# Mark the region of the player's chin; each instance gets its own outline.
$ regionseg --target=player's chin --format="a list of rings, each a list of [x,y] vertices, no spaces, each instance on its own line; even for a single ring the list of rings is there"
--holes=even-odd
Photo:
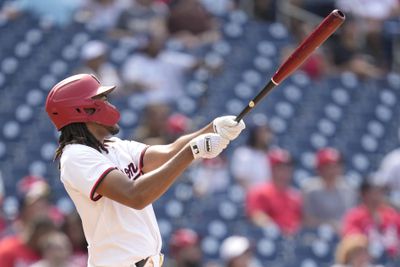
[[[119,133],[120,129],[119,125],[117,124],[113,125],[115,126],[108,126],[106,127],[109,132],[111,135],[115,135]]]

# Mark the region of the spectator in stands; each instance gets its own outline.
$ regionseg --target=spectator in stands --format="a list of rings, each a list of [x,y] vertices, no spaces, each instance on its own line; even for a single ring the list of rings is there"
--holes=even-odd
[[[354,234],[363,234],[367,236],[370,242],[379,244],[392,256],[400,255],[400,216],[398,212],[392,208],[385,202],[384,193],[384,188],[378,185],[372,183],[369,179],[365,179],[360,188],[361,201],[360,205],[350,210],[346,215],[343,224],[343,233],[345,237]]]
[[[121,87],[121,81],[117,69],[113,65],[108,62],[108,49],[107,45],[103,42],[98,40],[92,40],[83,45],[81,52],[82,68],[81,66],[75,73],[81,73],[94,74],[102,83],[107,84],[115,84],[119,87]],[[116,90],[118,94],[124,95],[123,88],[118,88],[121,90]]]
[[[40,217],[29,221],[24,227],[21,232],[15,235],[9,236],[0,241],[0,258],[1,267],[27,267],[41,259],[40,257],[39,240],[40,240],[49,233],[55,230],[55,226],[49,218],[45,217]]]
[[[236,0],[221,0],[217,1],[213,0],[199,0],[207,11],[211,14],[215,16],[223,16],[227,15],[230,11],[234,10],[237,6]]]
[[[382,36],[383,22],[392,17],[400,15],[400,4],[398,0],[383,0],[381,1],[371,0],[353,1],[341,0],[337,0],[337,6],[347,14],[355,17],[359,26],[357,35],[362,37],[368,51],[381,66],[384,61],[384,48],[382,42]]]
[[[300,229],[302,218],[302,202],[300,193],[293,188],[291,186],[293,172],[292,167],[292,158],[288,151],[274,147],[268,154],[271,163],[272,177],[271,181],[262,185],[255,186],[248,191],[246,206],[247,214],[253,223],[261,227],[265,227],[271,225],[279,227],[281,231],[286,235],[291,235],[296,233]]]
[[[220,39],[220,34],[218,30],[218,26],[214,18],[209,14],[201,3],[197,0],[177,0],[171,7],[170,14],[167,20],[168,31],[187,48],[193,48],[212,43]]]
[[[379,183],[387,187],[390,191],[392,204],[400,211],[400,148],[397,148],[389,153],[383,158],[381,162],[380,167],[375,178],[379,179]]]
[[[312,80],[319,80],[325,77],[325,76],[329,71],[329,65],[325,57],[326,51],[321,50],[324,48],[320,48],[313,52],[305,61],[299,69],[309,76]],[[293,28],[293,34],[296,40],[296,44],[291,44],[283,48],[281,59],[282,62],[287,59],[297,46],[312,32],[313,28],[309,23],[304,22],[296,21],[295,25]]]
[[[372,258],[369,252],[368,241],[367,236],[360,234],[355,234],[343,238],[337,247],[336,252],[336,257],[335,262],[337,263],[331,267],[384,267],[379,265],[373,265]]]
[[[77,15],[77,19],[84,22],[90,27],[94,29],[101,30],[110,30],[115,28],[119,17],[123,10],[125,9],[129,10],[130,6],[127,1],[121,0],[87,0],[86,3]]]
[[[83,5],[83,0],[60,0],[56,1],[50,0],[17,0],[13,1],[10,1],[3,9],[1,13],[9,19],[14,19],[26,13],[31,14],[39,18],[44,19],[50,22],[60,26],[65,26],[72,22],[76,11]]]
[[[182,228],[175,231],[172,235],[169,243],[171,259],[171,262],[167,262],[167,267],[198,267],[202,266],[202,258],[203,260],[202,252],[200,248],[200,241],[199,237],[195,231],[186,228]]]
[[[53,231],[40,239],[39,242],[40,253],[43,258],[38,262],[32,265],[31,267],[77,267],[71,260],[71,256],[72,250],[71,244],[68,238],[64,233],[57,231]]]
[[[166,5],[160,1],[150,0],[131,0],[131,7],[123,11],[119,17],[117,22],[116,27],[111,33],[116,37],[126,37],[130,38],[134,36],[152,33],[156,35],[164,36],[167,34],[166,21],[166,17],[169,11],[167,5]]]
[[[347,16],[346,21],[347,22],[342,25],[340,34],[331,40],[331,46],[332,64],[340,71],[350,71],[362,78],[378,78],[384,73],[381,69],[377,67],[371,56],[362,51],[359,29],[360,26],[356,22],[351,16]]]
[[[166,125],[167,139],[167,143],[173,141],[171,140],[175,140],[181,136],[188,133],[192,130],[192,122],[190,118],[180,113],[176,112],[171,114],[170,114],[167,119]]]
[[[277,8],[277,0],[253,0],[253,13],[255,18],[261,20],[267,21],[269,22],[273,22],[276,20]]]
[[[261,265],[255,258],[252,251],[250,241],[246,237],[240,236],[230,236],[224,240],[220,248],[220,257],[224,263],[224,267],[261,267]]]
[[[168,117],[170,113],[170,106],[166,104],[162,103],[152,103],[147,105],[142,116],[142,120],[140,121],[140,125],[136,128],[133,134],[134,139],[147,144],[166,144],[168,140],[167,131],[167,125]]]
[[[45,217],[49,217],[56,225],[60,225],[64,221],[64,216],[61,212],[56,206],[51,203],[50,198],[50,188],[48,184],[43,177],[29,175],[24,177],[18,182],[17,187],[17,192],[19,196],[20,203],[20,207],[19,215],[16,221],[13,223],[14,229],[17,233],[21,228],[25,228],[23,226],[36,218]]]
[[[335,9],[335,2],[338,0],[291,0],[292,3],[300,7],[301,8],[306,10],[321,17],[324,17],[328,15],[331,11]]]
[[[247,191],[249,188],[261,183],[264,183],[271,178],[270,164],[267,155],[269,149],[273,138],[273,134],[267,122],[267,119],[263,116],[258,116],[261,114],[257,114],[253,117],[253,121],[250,123],[247,142],[246,144],[235,149],[232,156],[231,163],[231,168],[234,179]]]
[[[177,101],[183,95],[184,91],[183,87],[185,75],[187,71],[191,70],[197,66],[197,59],[187,54],[169,51],[163,51],[165,43],[165,36],[160,36],[150,35],[147,44],[142,51],[129,57],[122,68],[122,77],[124,82],[130,90],[135,92],[144,98],[147,103],[168,103]]]
[[[207,197],[216,193],[221,192],[225,192],[230,185],[230,177],[228,169],[228,161],[224,155],[220,155],[212,159],[207,159],[199,162],[191,168],[189,176],[193,184],[193,189],[196,196],[201,197]]]
[[[67,215],[64,223],[61,228],[62,230],[68,237],[72,247],[72,253],[71,262],[73,262],[75,267],[86,267],[88,258],[87,243],[85,238],[81,221],[79,215],[75,209],[74,211]]]
[[[354,191],[346,182],[343,176],[343,171],[342,158],[339,152],[333,148],[323,148],[318,151],[316,155],[316,169],[318,177],[310,178],[303,188],[304,214],[304,219],[305,225],[312,227],[316,227],[322,224],[329,224],[339,232],[341,221],[344,215],[350,208],[354,206],[356,199],[356,195]]]

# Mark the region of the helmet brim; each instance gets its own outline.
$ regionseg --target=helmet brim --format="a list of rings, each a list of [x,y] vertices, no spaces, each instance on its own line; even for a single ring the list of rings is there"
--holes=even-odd
[[[96,94],[94,97],[97,96],[104,94],[106,95],[112,92],[116,87],[117,86],[102,86],[98,87]]]

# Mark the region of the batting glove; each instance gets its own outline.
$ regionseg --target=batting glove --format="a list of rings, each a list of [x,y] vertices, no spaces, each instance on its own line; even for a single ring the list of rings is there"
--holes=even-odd
[[[233,140],[237,138],[243,129],[245,129],[245,123],[241,119],[239,123],[235,121],[235,116],[224,116],[214,119],[213,124],[214,132],[229,140]]]
[[[217,156],[226,148],[229,143],[229,140],[224,138],[217,134],[213,133],[209,133],[207,134],[203,134],[195,138],[189,143],[194,157],[195,159],[202,158],[213,158]]]

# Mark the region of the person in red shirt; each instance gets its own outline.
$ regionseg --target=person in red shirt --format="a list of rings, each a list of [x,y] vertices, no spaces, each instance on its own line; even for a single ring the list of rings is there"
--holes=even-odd
[[[23,231],[16,235],[6,237],[0,241],[0,267],[27,267],[36,262],[40,260],[39,245],[39,240],[49,233],[55,230],[55,227],[53,223],[49,218],[44,217],[42,218],[38,218],[29,222],[29,223],[25,225]]]
[[[384,193],[384,188],[378,185],[376,185],[365,179],[365,182],[360,186],[361,201],[360,205],[352,209],[346,214],[343,225],[343,235],[346,236],[353,234],[365,234],[371,243],[377,243],[383,246],[390,255],[395,256],[400,254],[400,214],[385,202]]]
[[[28,175],[20,179],[20,180],[17,184],[17,193],[20,201],[19,214],[17,220],[13,224],[14,229],[17,233],[19,227],[23,224],[27,223],[35,218],[42,217],[48,217],[52,219],[54,223],[58,226],[63,222],[64,216],[60,210],[56,206],[51,203],[51,190],[50,186],[44,178],[40,176]]]
[[[172,235],[169,244],[170,249],[171,261],[165,266],[186,267],[198,267],[202,266],[203,255],[200,246],[200,238],[196,232],[190,229],[186,228],[180,228],[175,231]]]
[[[301,194],[291,186],[293,170],[292,169],[292,161],[291,156],[288,151],[281,149],[273,149],[267,154],[271,164],[271,170],[272,174],[271,181],[265,184],[254,187],[250,189],[247,195],[246,206],[247,213],[251,221],[258,226],[263,227],[270,225],[277,225],[284,234],[289,235],[296,233],[299,230],[302,218],[302,205]]]

